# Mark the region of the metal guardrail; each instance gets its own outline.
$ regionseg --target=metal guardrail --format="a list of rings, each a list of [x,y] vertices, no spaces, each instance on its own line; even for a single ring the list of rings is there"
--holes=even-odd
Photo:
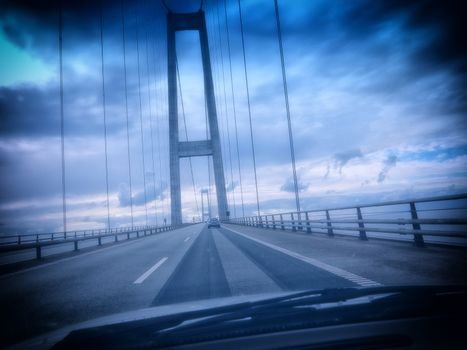
[[[281,213],[230,219],[230,223],[248,226],[297,231],[304,231],[308,233],[324,233],[332,237],[335,233],[342,234],[357,233],[360,240],[368,240],[368,232],[387,234],[413,235],[413,240],[416,246],[425,246],[424,236],[439,237],[453,237],[467,239],[467,193],[458,195],[442,196],[398,201],[394,201],[333,208],[311,210],[307,211]],[[446,214],[451,216],[445,218]],[[399,226],[408,226],[411,228],[403,227]]]
[[[42,233],[36,234],[0,236],[0,253],[11,252],[21,250],[36,249],[36,258],[39,259],[42,257],[42,248],[49,246],[70,243],[74,243],[74,250],[77,251],[79,247],[79,242],[89,240],[98,240],[98,246],[102,245],[102,239],[108,237],[114,237],[114,242],[118,242],[121,235],[125,235],[128,241],[132,235],[137,238],[159,233],[173,230],[181,226],[165,226],[161,227],[151,226],[140,226],[136,227],[116,228],[108,230],[87,230],[68,232]]]
[[[100,235],[109,234],[120,233],[133,232],[137,230],[142,230],[146,229],[157,228],[157,226],[135,226],[131,227],[125,227],[106,229],[74,230],[76,231],[58,232],[39,233],[27,234],[5,235],[0,235],[0,245],[15,244],[21,244],[35,242],[54,240],[61,239],[75,238],[88,237],[96,237]]]

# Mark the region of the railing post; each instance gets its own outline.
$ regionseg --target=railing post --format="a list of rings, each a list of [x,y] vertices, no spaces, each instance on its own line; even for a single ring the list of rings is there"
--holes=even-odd
[[[328,231],[328,236],[334,236],[334,235],[333,231],[330,217],[329,210],[326,210],[326,216]]]
[[[276,224],[275,215],[272,215],[272,227],[275,231],[276,227]]]
[[[51,235],[51,239],[53,242],[54,238],[54,233],[52,233]]]
[[[301,214],[301,212],[297,212],[298,228],[299,231],[302,231],[303,229]]]
[[[306,232],[308,233],[312,233],[311,229],[311,225],[309,220],[309,216],[308,212],[305,213],[306,219],[306,225],[307,229]]]
[[[76,239],[74,242],[74,250],[77,251],[78,249],[78,242]]]
[[[366,230],[364,230],[365,226],[364,227],[363,219],[360,206],[356,208],[357,212],[357,215],[359,222],[358,224],[360,229],[359,232],[359,236],[360,240],[368,240],[366,232]]]
[[[283,218],[283,214],[280,214],[280,218],[281,230],[285,230],[285,228]]]
[[[292,212],[290,215],[291,216],[292,226],[292,231],[294,231],[295,233],[296,229],[294,215]]]
[[[425,245],[423,235],[419,233],[414,233],[414,239],[415,245],[419,247],[423,247]],[[418,220],[418,215],[416,209],[415,203],[414,202],[410,202],[410,206],[411,216],[412,220]],[[421,229],[420,224],[418,223],[413,223],[412,225],[414,230],[416,231]]]
[[[117,235],[118,237],[117,233],[115,233],[114,238],[114,242],[118,242],[118,238]]]
[[[39,243],[39,234],[36,234],[36,243]]]
[[[100,246],[102,244],[101,240],[101,236],[98,236],[98,245]]]
[[[268,215],[266,215],[265,218],[265,225],[268,230],[269,228]]]
[[[36,259],[41,259],[41,247],[38,243],[36,246]]]
[[[20,245],[21,243],[21,235],[18,235],[17,244]]]

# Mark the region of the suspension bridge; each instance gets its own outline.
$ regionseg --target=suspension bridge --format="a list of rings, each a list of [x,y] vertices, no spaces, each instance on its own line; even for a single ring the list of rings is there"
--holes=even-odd
[[[100,57],[95,58],[100,65],[106,200],[105,227],[70,228],[73,219],[68,212],[66,132],[66,81],[64,57],[66,18],[64,9],[59,8],[58,38],[60,110],[62,230],[51,232],[10,234],[0,235],[1,322],[6,335],[2,340],[5,345],[63,326],[110,314],[146,307],[211,298],[292,290],[355,286],[362,287],[411,283],[418,284],[465,283],[465,258],[467,194],[367,203],[340,207],[306,208],[301,203],[294,145],[293,118],[290,108],[279,4],[274,0],[274,25],[279,55],[290,170],[293,186],[294,210],[267,212],[261,208],[260,178],[257,169],[254,111],[251,105],[251,88],[245,42],[248,38],[244,29],[242,1],[234,1],[241,46],[242,74],[235,77],[232,69],[231,20],[226,0],[202,3],[198,11],[186,13],[175,13],[164,3],[166,11],[163,23],[157,26],[159,42],[150,42],[151,35],[141,18],[146,8],[144,4],[135,8],[124,2],[118,12],[122,50],[123,94],[121,105],[125,119],[124,145],[120,160],[128,170],[128,222],[115,227],[109,182],[112,166],[108,154],[108,132],[113,119],[106,103],[110,89],[106,81],[106,46],[103,28],[105,14],[102,7],[94,15],[98,18]],[[205,125],[204,138],[190,140],[183,93],[183,76],[177,52],[177,34],[180,30],[197,32],[201,57],[203,104]],[[135,172],[130,129],[132,117],[138,120],[144,203],[143,215],[136,213],[134,178]],[[128,28],[131,15],[137,31],[131,47],[136,50],[137,64],[136,76],[138,113],[133,113],[129,105],[129,75],[128,62],[130,42]],[[247,171],[241,166],[245,160],[240,156],[239,109],[246,112],[248,142],[252,167]],[[181,175],[183,158],[188,158],[188,174],[195,204],[189,211],[193,216],[184,215]],[[192,157],[205,157],[209,186],[198,186]],[[240,108],[233,78],[241,80],[246,104]],[[167,169],[170,197],[166,198],[157,192],[163,188],[163,174]],[[211,217],[219,217],[222,223],[220,229],[208,229],[204,222]],[[150,117],[144,122],[142,102],[146,95]],[[165,85],[150,78],[164,74],[163,61],[166,65]],[[168,121],[168,135],[160,135],[159,124]],[[166,137],[168,141],[165,150],[160,143]],[[251,179],[252,186],[244,186],[246,179]],[[239,188],[226,188],[237,181]],[[162,119],[154,118],[157,110]]]

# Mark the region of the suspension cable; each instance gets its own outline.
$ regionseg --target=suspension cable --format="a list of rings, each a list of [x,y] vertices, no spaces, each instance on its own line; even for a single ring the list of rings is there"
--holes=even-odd
[[[65,161],[65,145],[64,122],[64,100],[63,77],[63,22],[63,16],[62,1],[60,1],[59,10],[59,55],[60,77],[60,124],[61,146],[61,173],[62,195],[62,204],[63,226],[63,230],[66,236],[67,228],[67,217],[66,194],[66,184]]]
[[[278,0],[274,0],[275,10],[275,15],[277,27],[277,34],[280,52],[281,63],[281,67],[283,83],[283,88],[286,108],[289,140],[293,175],[296,206],[297,212],[300,212],[300,204],[298,184],[296,169],[294,145],[289,104],[288,91],[287,79],[286,75],[284,58],[282,37],[280,20],[278,4]]]
[[[159,129],[158,127],[159,156],[161,187],[162,191],[162,173],[164,173],[167,179],[171,178],[167,171],[169,171],[167,166],[161,167],[167,163],[161,161],[161,151],[160,142],[161,138],[159,133]],[[161,115],[167,113],[167,105],[164,101],[168,96],[163,92],[165,91],[162,87],[162,79],[160,79],[159,87],[161,103],[159,104],[161,112]],[[157,68],[159,72],[161,77],[164,75],[164,71],[162,62],[163,60],[162,56],[163,46],[161,43],[158,50],[159,56],[157,61],[158,63]],[[163,205],[165,209],[165,213],[170,213],[169,199],[162,199]],[[160,33],[164,32],[163,31],[163,26],[161,21],[160,24],[161,29]],[[155,40],[154,50],[157,44],[157,40]],[[155,70],[156,68],[156,61],[154,61]],[[163,38],[159,41],[162,43]],[[164,218],[164,222],[166,222],[166,218]],[[156,31],[156,36],[158,32],[160,32]],[[164,110],[164,106],[166,107]]]
[[[225,132],[223,125],[223,120],[222,116],[224,112],[222,108],[220,108],[220,98],[221,92],[220,83],[220,79],[219,54],[217,46],[217,41],[215,38],[216,32],[215,18],[214,20],[214,13],[211,17],[211,21],[207,21],[207,25],[210,23],[212,30],[212,35],[214,39],[211,41],[212,49],[210,52],[213,52],[212,68],[213,78],[213,83],[214,93],[216,96],[216,91],[219,98],[215,98],[216,111],[218,112],[218,125],[220,133],[221,151],[222,154],[223,168],[227,170],[227,155],[224,154],[227,150]]]
[[[210,219],[211,217],[211,163],[209,155],[207,158],[208,170],[208,192],[207,196],[208,202],[208,215]],[[206,139],[208,139],[210,131],[209,128],[208,120],[207,103],[207,99],[205,94],[204,105],[205,118],[206,128]]]
[[[181,104],[182,112],[184,127],[186,141],[188,141],[188,137],[186,119],[185,111],[184,106],[182,90],[181,83],[177,57],[176,59],[176,70],[178,83],[178,87],[180,94],[180,100]],[[193,189],[196,207],[199,216],[199,211],[200,213],[197,197],[197,193],[195,184],[194,175],[191,157],[189,157],[189,164],[190,170]]]
[[[107,216],[107,226],[110,230],[110,212],[109,189],[109,182],[108,159],[107,131],[106,108],[106,100],[105,83],[104,60],[104,55],[103,32],[103,5],[101,0],[100,5],[100,38],[101,66],[102,88],[102,103],[103,111],[104,133],[104,140],[105,162],[105,170],[106,192]]]
[[[239,13],[240,26],[241,34],[241,38],[244,68],[244,72],[246,88],[247,97],[248,113],[249,118],[250,138],[251,142],[253,163],[254,171],[254,175],[256,195],[257,207],[257,215],[261,215],[260,211],[259,200],[258,185],[256,167],[256,159],[254,143],[253,129],[252,124],[251,107],[249,90],[249,86],[247,69],[245,49],[243,23],[241,5],[240,0],[237,0]]]
[[[146,46],[146,60],[147,82],[147,87],[149,107],[149,117],[150,131],[151,153],[152,166],[153,180],[154,207],[155,221],[156,226],[158,226],[157,207],[157,202],[156,179],[155,171],[154,148],[153,125],[152,100],[151,96],[150,81],[149,59],[148,36],[148,27],[146,24],[145,48]],[[149,7],[148,3],[145,4]]]
[[[230,135],[229,118],[227,104],[227,99],[225,79],[224,61],[222,45],[221,36],[221,28],[219,10],[220,6],[219,4],[219,0],[216,0],[218,32],[219,34],[219,47],[221,59],[222,79],[223,88],[224,96],[224,104],[225,112],[227,140],[229,160],[230,174],[231,181],[230,185],[232,186],[232,196],[234,212],[234,217],[236,217],[236,209],[234,185],[233,173],[232,160],[231,146]]]
[[[211,175],[211,157],[207,156],[208,174],[208,214],[210,218],[212,216],[211,207],[212,200],[211,191],[212,184]],[[206,132],[206,139],[210,138],[210,129],[208,113],[207,100],[206,92],[204,95],[204,110],[205,114]],[[215,57],[213,53],[212,67],[213,79],[214,93],[216,90],[215,85],[218,82],[214,79],[215,67],[216,67],[214,63]],[[215,41],[214,39],[211,43],[212,50],[210,50],[210,54],[215,51],[214,45]],[[207,20],[210,19],[207,17],[206,20],[207,32],[211,23]],[[215,99],[216,107],[217,110],[217,99]]]
[[[242,216],[245,217],[244,201],[243,194],[243,189],[241,169],[241,165],[239,148],[238,135],[237,118],[236,113],[235,98],[233,82],[232,62],[231,57],[230,34],[229,30],[226,0],[224,0],[224,7],[225,25],[227,36],[227,42],[229,63],[230,75],[231,91],[232,101],[234,120],[235,138],[237,158],[238,168],[238,172],[240,189],[242,212]]]
[[[165,210],[164,205],[165,202],[162,193],[163,189],[162,180],[162,165],[161,152],[160,121],[160,117],[163,113],[162,105],[163,105],[162,97],[158,87],[156,76],[157,76],[156,53],[156,42],[154,39],[153,46],[153,53],[154,59],[153,63],[154,79],[154,84],[157,104],[157,108],[159,112],[156,116],[156,124],[157,146],[158,157],[159,171],[159,182],[160,182],[159,186],[161,201],[162,217],[166,216],[165,215],[164,210]]]
[[[142,163],[143,177],[144,195],[145,213],[146,225],[148,225],[148,218],[147,199],[146,186],[145,163],[144,145],[143,126],[143,115],[142,108],[141,85],[140,61],[139,42],[139,25],[137,9],[135,9],[136,31],[136,38],[137,60],[138,86],[139,103],[140,131],[141,143]]]
[[[125,0],[122,0],[121,5],[121,17],[122,27],[123,49],[124,78],[125,98],[126,125],[127,143],[128,170],[129,179],[130,201],[131,223],[132,228],[134,225],[133,203],[132,184],[131,165],[130,142],[129,123],[128,100],[127,72],[126,55],[126,47],[125,24],[125,17],[124,13],[125,9]]]

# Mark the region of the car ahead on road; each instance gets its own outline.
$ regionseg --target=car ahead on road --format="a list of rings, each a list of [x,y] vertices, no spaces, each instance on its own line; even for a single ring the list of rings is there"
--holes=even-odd
[[[40,349],[46,348],[61,349],[179,349],[290,349],[466,349],[467,341],[464,328],[467,323],[467,286],[396,286],[343,288],[235,296],[159,306],[105,317],[53,332],[21,344],[17,348]]]
[[[220,224],[219,219],[215,218],[212,218],[208,220],[208,228],[215,227],[220,228]]]

